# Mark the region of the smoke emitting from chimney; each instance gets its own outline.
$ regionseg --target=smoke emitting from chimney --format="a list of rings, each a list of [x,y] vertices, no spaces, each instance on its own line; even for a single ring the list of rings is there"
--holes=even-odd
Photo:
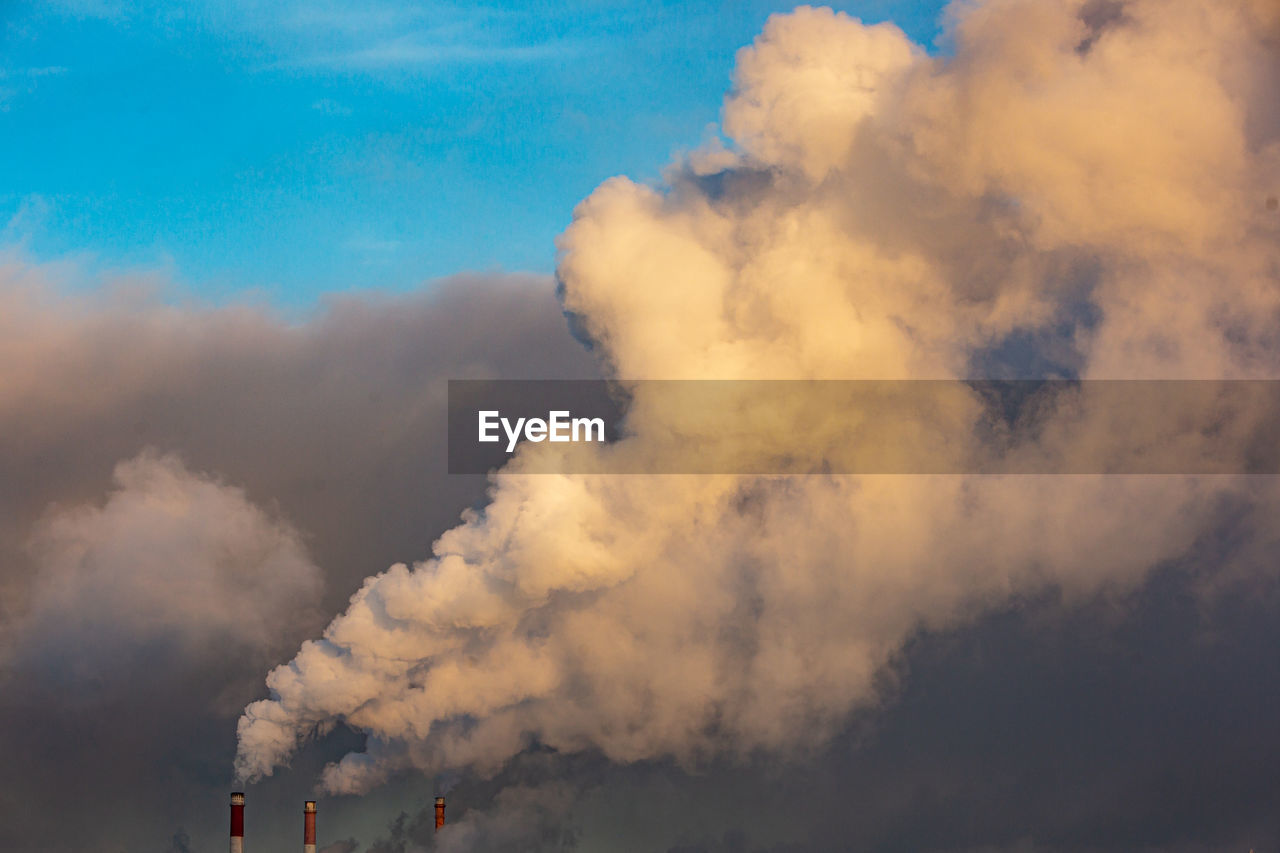
[[[435,828],[438,832],[445,824],[445,799],[442,795],[435,798]]]
[[[230,800],[230,843],[229,847],[230,853],[243,853],[244,817],[245,794],[241,792],[232,792]]]
[[[304,801],[304,834],[303,847],[304,853],[315,853],[316,849],[316,801]]]
[[[1028,331],[1069,374],[1088,379],[1259,376],[1276,371],[1274,335],[1276,244],[1271,221],[1257,218],[1257,187],[1276,185],[1280,159],[1248,139],[1249,116],[1272,116],[1262,85],[1245,84],[1235,57],[1258,56],[1277,21],[1274,0],[1223,1],[1210,29],[1203,2],[1126,3],[1124,25],[1083,55],[1069,47],[1086,34],[1078,2],[985,0],[955,4],[956,56],[943,62],[892,27],[813,7],[771,17],[757,42],[740,52],[723,127],[735,145],[678,161],[661,189],[613,178],[582,204],[560,241],[560,298],[614,377],[801,379],[959,378],[1005,368],[1002,352]],[[237,774],[247,780],[270,774],[319,731],[341,722],[367,735],[366,746],[323,770],[324,791],[364,793],[409,768],[491,777],[532,743],[567,754],[592,750],[620,764],[670,759],[683,766],[760,751],[804,756],[832,741],[855,712],[885,699],[879,677],[917,632],[953,629],[1045,590],[1075,601],[1140,585],[1152,569],[1197,552],[1221,504],[1253,500],[1265,519],[1277,498],[1261,490],[1245,498],[1207,479],[818,477],[780,478],[531,476],[535,459],[556,449],[536,443],[494,478],[489,502],[435,542],[429,560],[392,566],[367,581],[325,631],[267,677],[272,696],[249,705],[238,725]],[[1135,409],[1120,422],[1085,393],[1036,428],[1023,449],[1034,458],[1076,458],[1125,431],[1164,446],[1164,413]],[[656,469],[684,448],[678,423],[641,396],[630,407],[627,439],[609,450]],[[981,453],[987,411],[977,398],[901,427],[963,426],[937,445],[944,459]],[[794,433],[774,409],[752,409],[743,460],[790,453]],[[819,459],[880,451],[878,434],[835,430],[806,452]],[[1224,435],[1251,436],[1266,416],[1246,405]],[[1205,94],[1192,109],[1182,91]]]

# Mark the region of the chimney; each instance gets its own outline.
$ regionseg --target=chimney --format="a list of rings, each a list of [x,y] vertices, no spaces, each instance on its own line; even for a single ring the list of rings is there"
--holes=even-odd
[[[241,792],[233,792],[230,796],[230,853],[243,853],[244,817],[245,794]]]
[[[316,801],[304,801],[304,853],[316,853]]]
[[[435,798],[435,826],[436,832],[445,825],[445,799],[442,795]]]

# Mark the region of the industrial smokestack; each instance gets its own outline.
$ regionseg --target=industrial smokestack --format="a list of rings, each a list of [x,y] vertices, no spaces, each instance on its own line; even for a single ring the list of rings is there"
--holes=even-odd
[[[445,823],[445,799],[442,795],[435,798],[435,828],[437,832]]]
[[[304,801],[304,853],[316,853],[316,801]]]
[[[244,815],[245,795],[241,792],[232,792],[230,802],[230,853],[243,853]]]

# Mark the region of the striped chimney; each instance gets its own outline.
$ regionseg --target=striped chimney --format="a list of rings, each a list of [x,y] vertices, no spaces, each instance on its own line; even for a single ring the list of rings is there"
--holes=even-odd
[[[316,801],[304,801],[304,853],[316,853]]]
[[[435,798],[435,829],[437,831],[445,825],[445,799],[442,795]]]
[[[245,794],[241,792],[232,792],[230,800],[230,853],[243,853],[244,817]]]

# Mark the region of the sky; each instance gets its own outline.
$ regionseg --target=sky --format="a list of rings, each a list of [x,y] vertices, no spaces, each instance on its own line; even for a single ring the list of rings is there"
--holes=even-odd
[[[226,849],[228,793],[245,791],[248,853],[297,845],[301,801],[319,799],[319,853],[1239,853],[1280,849],[1280,526],[1280,394],[1280,6],[1268,0],[962,0],[949,6],[873,3],[841,9],[742,4],[462,6],[253,3],[132,5],[91,1],[1,5],[0,458],[0,848],[38,853],[208,853]],[[579,446],[568,471],[558,445],[525,443],[487,476],[447,473],[450,379],[608,379],[627,392],[628,417],[616,442]],[[950,391],[881,421],[832,397],[848,379],[907,389],[942,379]],[[724,406],[669,406],[659,392],[712,379],[770,386]],[[935,474],[846,474],[891,456],[907,439]],[[1015,401],[983,393],[982,379],[1063,379]],[[690,457],[716,471],[767,472],[781,458],[812,474],[688,473]],[[835,390],[815,405],[780,380]],[[432,798],[448,793],[448,825],[435,832]]]
[[[15,0],[0,8],[0,220],[8,223],[3,237],[39,259],[75,256],[91,270],[160,269],[197,298],[220,302],[245,296],[304,311],[323,294],[373,288],[403,291],[431,278],[463,271],[552,271],[555,261],[554,237],[569,223],[574,205],[602,181],[618,173],[655,181],[674,152],[694,148],[714,135],[735,51],[750,41],[770,13],[789,7],[757,0],[684,3],[274,3],[237,0],[191,4],[87,2],[31,3]],[[924,45],[934,40],[941,1],[844,3],[842,7],[874,21],[891,17]]]

